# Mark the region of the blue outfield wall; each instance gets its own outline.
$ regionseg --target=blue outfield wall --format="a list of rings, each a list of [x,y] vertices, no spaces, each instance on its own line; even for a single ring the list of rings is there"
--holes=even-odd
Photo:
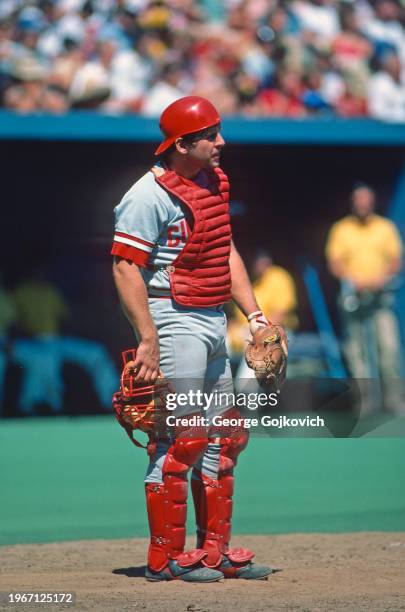
[[[235,116],[223,119],[223,134],[228,141],[234,143],[265,144],[334,145],[389,146],[405,146],[405,124],[388,124],[369,119],[346,119],[331,117],[323,117],[315,119],[256,119]],[[160,141],[160,135],[157,118],[147,118],[134,115],[117,116],[96,113],[92,111],[77,111],[62,115],[35,114],[23,115],[3,110],[0,113],[0,139],[44,140],[124,141]]]

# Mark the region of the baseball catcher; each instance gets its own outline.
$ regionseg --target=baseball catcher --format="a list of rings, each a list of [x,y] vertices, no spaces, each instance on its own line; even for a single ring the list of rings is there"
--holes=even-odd
[[[223,305],[233,299],[248,319],[252,333],[269,325],[259,310],[245,267],[231,237],[228,178],[220,167],[220,156],[225,143],[221,133],[220,116],[210,101],[197,96],[188,96],[173,103],[164,110],[159,121],[165,138],[156,151],[157,163],[128,190],[115,210],[115,231],[112,251],[114,279],[123,309],[138,339],[137,350],[126,356],[120,391],[115,395],[114,404],[117,417],[132,439],[135,429],[146,431],[149,437],[148,450],[150,461],[145,480],[146,503],[150,532],[146,579],[153,581],[213,582],[224,578],[263,579],[271,573],[270,567],[254,564],[252,550],[230,546],[233,498],[234,467],[248,440],[247,430],[242,427],[221,427],[221,419],[238,416],[238,410],[226,400],[216,400],[204,406],[185,402],[175,407],[171,414],[176,418],[175,425],[167,427],[167,381],[173,382],[177,394],[189,390],[202,390],[213,397],[233,397],[233,382],[225,343],[226,321]],[[272,374],[265,374],[259,365],[258,350],[251,350],[251,360],[262,378],[280,385],[285,370],[286,344],[281,355],[277,348],[280,339],[283,348],[284,333],[271,331],[274,345],[269,355],[263,354],[262,361]],[[197,525],[197,548],[184,551],[189,471]],[[203,414],[207,421],[195,427],[195,418]],[[263,347],[270,348],[269,336],[263,340]],[[259,343],[259,336],[254,336],[254,343]]]

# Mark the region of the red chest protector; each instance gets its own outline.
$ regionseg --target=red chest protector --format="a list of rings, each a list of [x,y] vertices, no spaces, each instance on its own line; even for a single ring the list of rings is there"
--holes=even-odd
[[[229,210],[229,183],[226,175],[218,167],[214,172],[209,174],[210,181],[207,187],[202,187],[181,177],[173,171],[153,168],[156,180],[166,191],[179,199],[192,213],[194,220],[193,230],[183,249],[169,269],[172,295],[176,302],[184,306],[211,307],[223,304],[231,299],[231,279],[229,261],[231,242],[231,232]]]

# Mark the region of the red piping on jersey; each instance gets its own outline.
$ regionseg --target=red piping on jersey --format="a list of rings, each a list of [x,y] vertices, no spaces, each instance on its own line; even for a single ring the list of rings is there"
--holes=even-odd
[[[150,254],[133,246],[122,243],[116,242],[114,240],[112,248],[111,254],[133,262],[141,267],[146,267],[148,260]]]
[[[115,231],[115,236],[117,236],[129,239],[135,242],[139,243],[152,249],[155,245],[152,243],[143,239],[119,231]]]
[[[231,278],[229,262],[231,243],[231,232],[229,210],[229,181],[221,169],[217,168],[208,174],[209,182],[208,187],[203,187],[180,176],[172,170],[167,170],[160,174],[159,169],[154,169],[155,179],[166,191],[181,200],[192,213],[194,220],[194,225],[185,246],[173,262],[169,272],[172,295],[176,302],[184,306],[211,307],[225,303],[231,299]]]

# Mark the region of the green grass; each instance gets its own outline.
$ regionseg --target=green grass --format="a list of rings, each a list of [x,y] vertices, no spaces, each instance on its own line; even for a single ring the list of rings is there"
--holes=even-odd
[[[0,477],[1,481],[0,544],[28,543],[84,539],[147,536],[147,524],[144,506],[143,478],[147,463],[146,452],[131,445],[124,432],[111,417],[37,419],[2,421],[0,427]],[[405,531],[405,458],[403,438],[380,438],[371,436],[351,439],[287,438],[252,438],[246,451],[241,455],[236,472],[235,492],[234,533],[338,532],[376,530]],[[195,527],[190,519],[190,532]]]

